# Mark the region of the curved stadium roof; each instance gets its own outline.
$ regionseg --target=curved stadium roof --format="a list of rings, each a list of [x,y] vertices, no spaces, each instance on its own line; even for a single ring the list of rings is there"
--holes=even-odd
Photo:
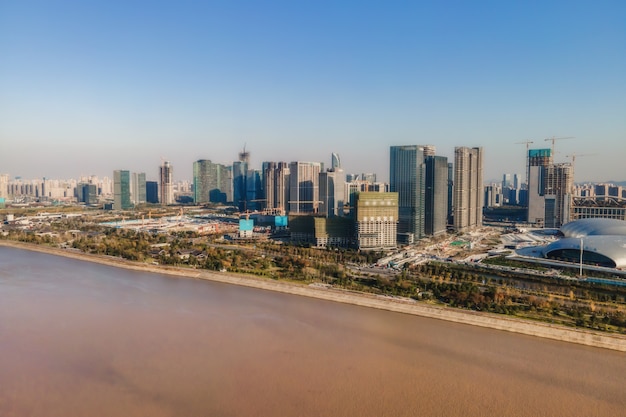
[[[559,229],[565,237],[570,237],[577,238],[596,235],[599,236],[626,236],[626,221],[613,219],[595,218],[588,218],[575,221],[566,224]]]
[[[545,257],[579,263],[581,238],[583,242],[583,263],[616,268],[626,268],[626,221],[611,219],[583,219],[568,223],[560,228],[565,237],[545,247],[543,253]]]

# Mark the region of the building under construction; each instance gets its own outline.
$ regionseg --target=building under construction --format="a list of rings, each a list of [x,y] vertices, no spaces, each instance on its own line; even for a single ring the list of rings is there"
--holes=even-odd
[[[528,155],[529,168],[528,177],[528,222],[538,227],[557,228],[570,221],[571,217],[571,206],[573,186],[573,166],[569,163],[554,164],[551,149],[530,149]]]

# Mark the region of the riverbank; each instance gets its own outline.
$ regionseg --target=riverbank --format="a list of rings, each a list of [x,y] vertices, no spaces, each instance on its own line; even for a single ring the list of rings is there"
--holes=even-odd
[[[207,280],[320,299],[443,320],[500,330],[590,346],[626,352],[626,336],[581,329],[577,329],[486,313],[409,302],[363,293],[357,293],[336,289],[311,286],[240,275],[179,267],[161,266],[129,261],[114,257],[88,254],[70,249],[63,249],[12,241],[0,240],[1,246],[40,252],[132,270],[171,275],[172,276]]]

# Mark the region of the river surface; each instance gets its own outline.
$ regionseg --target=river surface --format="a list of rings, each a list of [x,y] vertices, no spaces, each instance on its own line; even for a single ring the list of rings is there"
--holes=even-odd
[[[137,272],[16,249],[0,248],[0,417],[25,416],[152,416],[569,416],[626,416],[626,354],[454,323],[218,283]]]

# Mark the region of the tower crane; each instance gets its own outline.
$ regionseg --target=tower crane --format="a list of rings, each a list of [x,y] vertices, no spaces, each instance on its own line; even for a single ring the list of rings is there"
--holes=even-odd
[[[528,187],[529,164],[529,145],[535,142],[531,141],[520,141],[522,142],[517,142],[514,144],[525,144],[526,146],[526,166],[525,179],[525,183]]]
[[[554,137],[543,139],[546,141],[551,141],[552,146],[551,149],[551,153],[554,158],[555,148],[555,141],[558,140],[572,139],[576,137],[556,137],[552,136]]]
[[[594,153],[582,154],[578,154],[574,153],[570,155],[565,156],[568,158],[571,158],[572,162],[571,164],[572,166],[572,171],[575,172],[575,163],[576,157],[585,156],[590,156],[597,155]]]

